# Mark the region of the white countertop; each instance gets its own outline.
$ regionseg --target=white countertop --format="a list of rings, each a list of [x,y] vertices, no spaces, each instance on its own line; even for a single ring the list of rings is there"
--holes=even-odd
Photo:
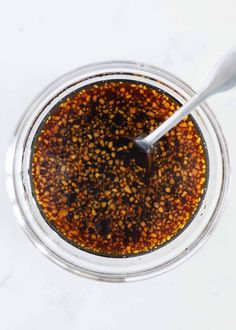
[[[235,303],[236,295],[236,216],[236,178],[232,176],[232,187],[226,210],[214,234],[203,248],[184,264],[162,276],[141,282],[129,284],[117,284],[101,283],[77,277],[61,269],[45,258],[29,241],[21,229],[12,211],[5,187],[4,161],[7,147],[18,119],[34,96],[56,77],[78,66],[97,61],[119,59],[141,61],[159,66],[175,74],[197,89],[214,61],[235,42],[236,21],[235,17],[236,7],[235,0],[214,1],[208,0],[191,1],[187,0],[149,0],[51,1],[10,0],[1,2],[0,19],[0,107],[1,115],[0,148],[1,159],[0,168],[0,330],[40,330],[44,329],[97,330],[123,329],[206,330],[236,329]],[[209,100],[210,105],[219,119],[228,143],[233,173],[236,167],[236,90],[220,95]]]

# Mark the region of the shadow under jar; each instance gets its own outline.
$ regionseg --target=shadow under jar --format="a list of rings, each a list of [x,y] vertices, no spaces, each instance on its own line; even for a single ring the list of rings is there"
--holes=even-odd
[[[208,107],[204,104],[163,137],[154,148],[154,165],[149,178],[138,157],[132,151],[132,145],[124,144],[123,136],[135,137],[150,132],[166,119],[193,94],[192,90],[176,78],[159,69],[139,64],[122,62],[120,63],[104,63],[81,68],[60,78],[46,89],[31,106],[18,129],[14,142],[10,149],[8,158],[10,195],[15,206],[21,223],[32,240],[48,257],[65,268],[79,274],[93,278],[111,281],[125,281],[145,278],[163,272],[182,261],[202,244],[215,226],[224,205],[228,184],[228,159],[226,147],[222,134]]]

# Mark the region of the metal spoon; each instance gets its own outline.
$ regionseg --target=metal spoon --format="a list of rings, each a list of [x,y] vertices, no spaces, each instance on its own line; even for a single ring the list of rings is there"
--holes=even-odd
[[[187,115],[192,111],[200,104],[210,96],[217,93],[225,91],[230,89],[236,85],[236,47],[223,56],[213,69],[206,82],[202,89],[196,94],[186,103],[157,128],[155,130],[145,137],[141,136],[134,138],[126,138],[132,142],[134,146],[146,160],[146,167],[148,173],[152,167],[152,150],[155,143],[164,135],[175,126]]]

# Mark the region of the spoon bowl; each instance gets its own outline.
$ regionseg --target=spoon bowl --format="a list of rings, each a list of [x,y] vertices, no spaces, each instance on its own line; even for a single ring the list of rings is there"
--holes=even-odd
[[[152,169],[153,161],[153,147],[147,144],[143,143],[143,136],[140,136],[134,139],[130,138],[126,138],[128,139],[133,143],[133,147],[136,151],[137,157],[136,155],[136,159],[140,158],[142,161],[140,162],[143,168],[144,167],[146,170],[146,174],[149,175],[150,175]]]

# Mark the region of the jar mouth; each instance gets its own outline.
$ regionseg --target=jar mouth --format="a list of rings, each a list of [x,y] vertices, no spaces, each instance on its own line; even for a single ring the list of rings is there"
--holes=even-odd
[[[30,106],[20,122],[14,136],[13,142],[9,148],[7,160],[7,171],[8,191],[18,219],[25,232],[37,247],[43,253],[53,261],[67,270],[79,275],[103,281],[122,282],[142,279],[161,274],[179,264],[196,251],[209,237],[216,225],[222,213],[226,201],[230,175],[228,153],[226,143],[220,128],[208,105],[204,103],[194,111],[192,115],[204,138],[209,156],[209,177],[206,191],[199,210],[188,226],[177,238],[156,250],[129,258],[109,258],[82,251],[68,243],[51,229],[40,214],[32,194],[29,173],[29,168],[32,142],[38,127],[45,116],[57,102],[73,91],[90,83],[115,79],[127,79],[147,83],[161,89],[182,103],[195,94],[191,88],[179,79],[165,71],[145,64],[121,61],[122,62],[106,62],[89,65],[73,71],[59,78],[46,88]]]

